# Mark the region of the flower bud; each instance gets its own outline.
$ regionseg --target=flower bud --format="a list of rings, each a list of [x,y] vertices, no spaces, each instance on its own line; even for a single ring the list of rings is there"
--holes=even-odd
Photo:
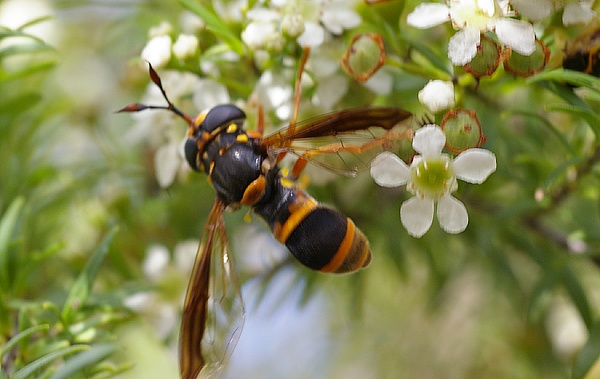
[[[198,38],[194,35],[180,34],[175,42],[172,47],[173,53],[177,59],[182,60],[194,56],[198,51]]]
[[[440,125],[446,137],[446,148],[454,154],[458,154],[470,148],[476,148],[481,147],[486,140],[486,138],[482,131],[481,125],[476,115],[475,111],[469,110],[453,110],[446,113]]]
[[[474,77],[479,78],[491,75],[496,71],[501,61],[501,47],[495,41],[483,35],[481,37],[480,43],[477,47],[477,52],[474,58],[469,63],[464,66],[465,71],[471,73]]]
[[[342,66],[348,75],[360,82],[366,82],[385,62],[386,58],[383,41],[379,34],[372,33],[356,34],[350,45],[342,57],[341,62]]]
[[[418,94],[419,101],[428,108],[431,112],[435,113],[446,109],[451,108],[455,105],[454,90],[453,83],[449,81],[435,80],[430,80],[427,84]]]
[[[504,67],[506,71],[514,75],[524,77],[532,76],[542,71],[545,67],[549,60],[550,52],[541,40],[536,40],[536,50],[529,56],[525,56],[513,51],[509,58],[504,63]]]

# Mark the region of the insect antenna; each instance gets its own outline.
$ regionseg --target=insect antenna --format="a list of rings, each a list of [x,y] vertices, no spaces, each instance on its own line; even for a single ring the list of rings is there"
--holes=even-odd
[[[160,78],[157,72],[153,68],[149,61],[148,63],[149,67],[149,74],[152,81],[160,90],[162,94],[168,105],[166,106],[144,105],[146,104],[134,103],[130,104],[117,111],[117,113],[126,112],[137,112],[148,109],[161,109],[170,111],[174,113],[178,116],[184,119],[189,125],[194,126],[194,120],[188,115],[179,110],[169,99],[164,89]]]
[[[310,55],[310,47],[304,47],[302,55],[301,60],[299,64],[297,75],[295,82],[294,105],[292,119],[290,123],[290,133],[292,133],[296,124],[297,120],[300,102],[302,89],[301,88],[301,83],[302,75],[304,71],[306,64]]]

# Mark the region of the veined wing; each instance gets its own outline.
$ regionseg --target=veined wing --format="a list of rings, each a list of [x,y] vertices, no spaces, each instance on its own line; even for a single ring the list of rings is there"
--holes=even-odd
[[[399,108],[391,107],[370,107],[368,108],[361,108],[349,109],[331,113],[302,121],[288,126],[264,138],[262,144],[266,147],[284,147],[294,140],[328,136],[333,136],[345,133],[351,133],[361,130],[365,130],[372,127],[377,127],[389,130],[399,123],[409,118],[413,114]]]
[[[229,358],[240,336],[244,320],[244,311],[239,282],[230,253],[230,247],[226,232],[223,216],[225,205],[218,197],[214,203],[205,226],[187,290],[181,324],[179,349],[180,371],[183,379],[195,379],[200,375],[204,378],[216,378]]]
[[[339,174],[350,176],[355,176],[357,172],[368,168],[371,160],[380,152],[386,150],[391,150],[409,138],[412,132],[405,126],[403,130],[395,127],[412,115],[408,112],[395,107],[373,107],[344,110],[316,117],[287,127],[263,139],[262,143],[272,157],[281,157],[287,153],[292,153],[302,160],[307,161]]]

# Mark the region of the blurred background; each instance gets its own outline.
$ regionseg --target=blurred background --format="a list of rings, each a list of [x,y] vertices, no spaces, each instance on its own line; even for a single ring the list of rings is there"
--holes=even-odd
[[[267,108],[267,127],[283,125],[290,115],[291,91],[301,49],[290,41],[281,51],[265,55],[246,46],[232,56],[236,43],[223,38],[192,4],[200,4],[224,22],[242,47],[241,34],[249,20],[241,13],[256,4],[252,1],[82,0],[4,0],[0,4],[0,378],[177,378],[177,342],[182,303],[201,232],[215,195],[205,176],[188,172],[175,153],[185,134],[186,123],[167,112],[115,113],[129,102],[164,104],[149,79],[142,52],[154,35],[194,34],[200,48],[182,59],[173,55],[156,67],[173,102],[192,115],[217,101],[249,105],[256,96]],[[224,378],[543,378],[600,377],[593,367],[600,351],[598,254],[600,245],[598,139],[600,101],[598,79],[592,77],[575,89],[557,76],[533,80],[514,77],[501,70],[478,84],[459,68],[453,68],[462,88],[461,107],[476,110],[488,142],[483,146],[496,154],[499,169],[482,185],[460,183],[457,195],[469,211],[469,227],[459,235],[446,234],[436,222],[422,239],[411,238],[400,224],[399,207],[409,197],[403,188],[379,188],[366,172],[349,179],[312,167],[304,179],[312,196],[350,216],[369,238],[374,255],[370,267],[355,274],[338,276],[314,273],[292,260],[259,219],[246,220],[247,209],[225,215],[247,314],[241,338],[222,374]],[[363,22],[329,37],[311,57],[314,83],[304,91],[300,118],[354,106],[394,105],[416,113],[417,123],[434,118],[417,101],[417,93],[429,79],[426,68],[444,59],[450,26],[424,31],[406,26],[405,17],[419,1],[391,1],[374,5],[349,1]],[[377,80],[362,84],[347,75],[338,61],[354,34],[367,31],[383,34],[388,58]],[[537,27],[552,53],[548,71],[559,66],[566,43],[586,27],[563,28],[557,15]],[[248,110],[250,128],[257,118]],[[547,104],[562,104],[548,111]]]

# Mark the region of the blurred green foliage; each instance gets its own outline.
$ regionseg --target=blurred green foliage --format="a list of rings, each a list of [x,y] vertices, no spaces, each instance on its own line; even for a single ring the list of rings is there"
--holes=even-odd
[[[449,65],[445,55],[447,29],[423,31],[408,27],[403,20],[418,1],[392,1],[373,6],[359,5],[363,23],[330,42],[340,51],[356,32],[379,32],[386,44],[391,93],[381,96],[352,81],[336,108],[391,104],[424,115],[416,94],[430,78],[455,79],[457,95],[463,108],[476,110],[488,140],[485,147],[497,154],[498,170],[478,187],[461,183],[457,196],[468,207],[470,223],[465,233],[446,235],[436,224],[421,240],[410,237],[400,225],[399,206],[407,197],[404,190],[378,188],[368,176],[318,181],[329,174],[311,170],[310,194],[349,215],[369,237],[374,255],[371,267],[354,275],[336,277],[310,272],[289,259],[259,268],[244,262],[244,253],[251,249],[245,230],[261,234],[242,221],[245,211],[226,216],[242,278],[259,289],[247,303],[253,305],[268,295],[269,285],[291,269],[294,285],[302,289],[301,306],[323,295],[327,300],[320,322],[331,331],[327,370],[290,373],[290,377],[348,377],[355,371],[372,378],[422,377],[437,378],[597,378],[600,352],[599,296],[600,210],[600,79],[554,67],[528,79],[515,78],[502,72],[476,83],[472,77]],[[130,139],[131,118],[113,113],[127,103],[140,101],[150,80],[138,57],[150,28],[165,20],[176,26],[184,9],[203,18],[206,27],[199,31],[200,49],[198,61],[215,65],[222,74],[209,77],[227,86],[232,100],[248,100],[263,71],[269,69],[293,72],[302,50],[292,45],[259,63],[238,36],[245,25],[218,17],[212,1],[181,0],[177,2],[155,0],[142,2],[59,1],[52,4],[54,14],[16,27],[0,27],[0,378],[176,377],[176,358],[168,346],[176,345],[177,327],[158,337],[151,319],[123,304],[135,294],[152,293],[178,311],[188,278],[170,266],[160,282],[145,276],[143,268],[146,251],[156,243],[173,252],[181,241],[198,238],[215,193],[201,174],[182,179],[166,190],[158,187],[154,170],[155,147],[144,140]],[[558,57],[563,49],[562,33],[574,36],[578,28],[564,29],[556,17],[544,22],[542,39]],[[557,342],[557,334],[580,322],[587,342],[565,352]],[[198,62],[172,59],[162,68],[205,76]],[[61,32],[55,44],[28,32],[29,28],[50,23]],[[279,357],[261,357],[272,365],[283,365],[296,359],[284,349]],[[246,368],[225,375],[273,376],[272,371]],[[237,51],[240,60],[232,61],[222,52]],[[558,312],[566,308],[569,316],[556,323]],[[303,94],[305,101],[317,91],[309,86]],[[309,107],[301,111],[304,118],[319,110]],[[266,116],[274,125],[279,121],[273,111]],[[184,130],[180,120],[172,119],[173,128]],[[258,246],[267,256],[272,247]],[[192,108],[186,95],[182,108]]]

